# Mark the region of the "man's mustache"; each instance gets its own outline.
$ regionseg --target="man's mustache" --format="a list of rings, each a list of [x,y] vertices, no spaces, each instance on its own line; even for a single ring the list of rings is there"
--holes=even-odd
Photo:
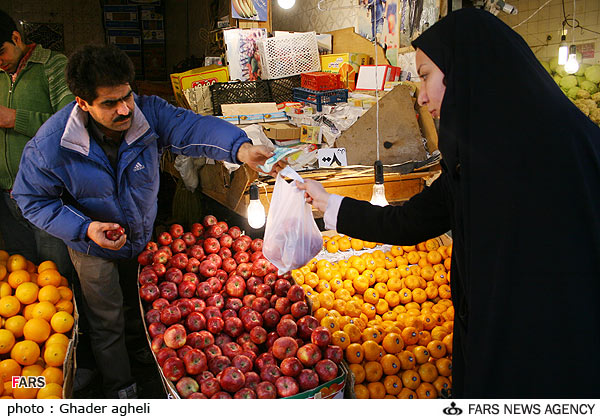
[[[120,115],[116,117],[116,118],[112,121],[116,123],[119,122],[124,121],[132,117],[132,112],[128,113],[130,114],[124,115]]]

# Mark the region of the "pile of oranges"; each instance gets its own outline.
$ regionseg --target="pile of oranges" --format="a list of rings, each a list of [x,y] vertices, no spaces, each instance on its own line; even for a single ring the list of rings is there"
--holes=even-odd
[[[291,272],[296,283],[301,284],[312,303],[313,315],[332,332],[333,343],[344,349],[346,360],[355,378],[355,393],[357,398],[436,398],[451,389],[452,347],[454,308],[450,299],[450,275],[452,244],[441,245],[444,241],[440,237],[412,246],[392,246],[388,252],[377,250],[351,256],[347,259],[335,262],[314,259],[301,268]],[[329,252],[375,248],[376,244],[337,235],[329,238],[324,236],[324,247]]]
[[[58,272],[55,264],[51,261],[44,261],[37,267],[20,254],[10,255],[5,251],[0,251],[0,398],[9,399],[55,399],[62,398],[62,387],[64,379],[62,367],[68,350],[70,333],[74,325],[73,310],[73,295],[66,279]],[[44,376],[46,384],[45,388],[12,388],[12,376]]]

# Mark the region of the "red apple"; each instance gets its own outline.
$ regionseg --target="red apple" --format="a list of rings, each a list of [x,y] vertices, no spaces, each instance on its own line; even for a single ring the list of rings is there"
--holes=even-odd
[[[281,337],[295,337],[297,333],[297,325],[293,320],[289,319],[281,319],[279,323],[276,327],[277,334]]]
[[[219,249],[220,249],[220,245],[219,241],[215,238],[210,237],[212,238],[208,238],[204,241],[203,246],[205,253],[208,254],[214,253],[214,254],[218,253]]]
[[[137,259],[139,264],[143,266],[149,265],[152,264],[153,260],[153,251],[148,250],[144,250],[138,255]]]
[[[163,298],[158,298],[152,302],[152,308],[154,309],[161,310],[169,305],[169,301]]]
[[[305,316],[308,315],[308,314],[310,310],[307,303],[304,301],[299,301],[292,304],[290,309],[292,314],[294,318],[300,318]]]
[[[278,332],[273,331],[273,332],[268,333],[267,338],[267,342],[266,340],[267,347],[271,348],[276,340],[280,337],[277,333]]]
[[[194,282],[190,281],[184,281],[178,285],[178,292],[180,296],[181,297],[186,298],[190,298],[194,296],[196,291],[196,285]]]
[[[270,353],[261,353],[257,358],[255,362],[255,365],[259,372],[262,371],[265,366],[270,365],[277,365],[277,361],[274,356]]]
[[[193,246],[196,242],[196,238],[193,234],[192,232],[187,232],[183,234],[182,238],[187,247],[189,247]]]
[[[222,318],[217,317],[213,317],[208,319],[207,320],[207,330],[213,334],[215,335],[220,333],[223,330],[224,326],[224,322]]]
[[[288,357],[283,359],[280,366],[281,371],[284,375],[294,377],[298,376],[303,369],[302,363],[295,357]]]
[[[232,360],[232,365],[237,368],[244,373],[248,373],[252,370],[253,364],[250,358],[244,355],[240,354],[241,355],[236,355]]]
[[[321,358],[321,352],[318,346],[312,343],[308,343],[298,348],[296,356],[302,363],[306,367],[311,367],[315,365]]]
[[[232,392],[236,392],[244,387],[245,383],[245,374],[235,367],[228,367],[224,369],[222,374],[219,380],[221,387],[227,391]]]
[[[209,297],[213,294],[212,290],[210,286],[207,282],[203,282],[199,283],[196,290],[196,294],[199,298],[203,299],[207,299]]]
[[[164,339],[166,346],[173,349],[177,349],[183,347],[186,342],[187,334],[184,327],[180,324],[175,324],[166,329],[164,335]]]
[[[223,391],[219,391],[210,398],[211,399],[232,399],[231,395],[227,392]]]
[[[234,338],[238,337],[244,331],[244,327],[242,321],[237,317],[236,316],[225,319],[224,324],[224,332]],[[234,316],[236,311],[231,311],[234,312]]]
[[[177,357],[169,357],[164,361],[162,368],[164,374],[166,378],[174,382],[178,381],[180,379],[184,376],[185,372],[185,367],[183,361]]]
[[[278,298],[275,304],[275,308],[280,315],[284,315],[290,313],[291,309],[291,301],[286,297],[282,297]]]
[[[236,399],[257,399],[257,395],[256,395],[255,391],[247,387],[244,387],[234,394],[233,398]]]
[[[194,348],[187,344],[182,347],[176,350],[177,356],[178,357],[181,359],[183,359],[188,352]]]
[[[155,353],[156,357],[157,363],[162,367],[167,359],[171,357],[177,357],[176,351],[172,349],[167,347],[164,347],[160,349]]]
[[[151,265],[153,270],[154,270],[158,277],[163,277],[166,272],[167,268],[166,265],[170,263],[169,262],[168,260],[166,264],[156,263],[154,263]]]
[[[226,309],[230,309],[235,311],[239,311],[243,304],[242,300],[238,298],[231,298],[231,297],[227,299],[225,303],[225,307]]]
[[[280,314],[273,308],[268,309],[262,313],[263,318],[264,326],[268,328],[274,328],[279,322],[280,318]]]
[[[247,263],[238,263],[238,265],[236,269],[236,273],[242,277],[242,278],[247,279],[251,276],[252,269],[251,268],[251,264]]]
[[[166,331],[166,326],[160,322],[154,322],[156,323],[151,323],[148,327],[148,331],[151,338],[153,338],[157,336],[157,335],[164,334],[165,329]]]
[[[181,312],[179,307],[170,305],[162,309],[160,314],[162,323],[168,326],[175,324],[181,320]]]
[[[193,223],[191,227],[191,232],[194,236],[194,237],[198,238],[202,235],[204,231],[204,227],[202,224],[198,223]]]
[[[208,399],[208,397],[204,394],[200,392],[195,392],[191,394],[187,399]]]
[[[177,391],[182,398],[189,398],[193,393],[197,393],[199,389],[199,385],[192,377],[184,376],[177,382],[176,387]]]
[[[205,236],[212,238],[218,239],[222,236],[223,232],[221,228],[217,225],[213,225],[209,227],[208,227],[205,233]]]
[[[202,330],[206,328],[206,319],[202,313],[193,311],[189,314],[185,320],[185,324],[188,331],[193,332]]]
[[[319,376],[314,370],[310,369],[303,369],[300,373],[298,377],[298,382],[302,391],[305,391],[316,388],[319,384]]]
[[[215,344],[221,348],[222,351],[226,343],[227,344],[233,342],[233,338],[223,332],[215,337]]]
[[[271,364],[266,364],[262,369],[260,375],[263,381],[267,381],[272,383],[275,384],[276,380],[282,375],[280,370],[278,366]]]
[[[164,232],[160,234],[158,238],[158,244],[162,246],[170,246],[173,240],[171,235],[167,232]]]
[[[257,385],[256,391],[258,399],[276,399],[277,395],[276,386],[272,383],[267,381],[263,381]]]
[[[242,252],[236,252],[233,256],[234,260],[239,264],[244,263],[248,263],[250,260],[250,254],[244,251],[240,251]]]
[[[197,286],[200,282],[196,274],[191,272],[186,272],[183,276],[182,281],[188,281],[192,282]]]
[[[216,317],[222,318],[222,314],[219,308],[215,306],[208,306],[204,309],[203,313],[205,317],[207,320],[211,318]]]
[[[105,231],[105,234],[106,238],[112,241],[117,241],[125,232],[124,228],[120,226],[118,228],[111,230],[109,230]]]
[[[323,359],[316,363],[315,370],[319,376],[320,382],[323,383],[330,381],[336,378],[338,373],[338,367],[332,360],[328,359]]]
[[[213,378],[215,378],[214,374],[211,372],[207,370],[206,370],[193,377],[201,385],[202,383],[208,379]]]
[[[259,278],[255,276],[251,276],[251,277],[247,279],[246,286],[247,292],[255,295],[257,286],[263,283],[262,279]]]
[[[195,375],[207,370],[207,360],[206,356],[202,350],[194,348],[190,350],[184,355],[183,359],[187,373],[191,375]]]
[[[222,311],[222,318],[225,320],[229,318],[236,317],[236,318],[238,317],[236,311],[235,311],[231,309],[226,309]]]
[[[324,358],[331,360],[335,363],[338,364],[342,362],[344,355],[343,349],[340,347],[336,345],[329,345],[325,350],[324,354]]]
[[[225,302],[223,297],[221,294],[217,293],[212,295],[208,298],[206,299],[206,303],[207,307],[214,306],[220,309],[224,307]]]
[[[151,241],[146,244],[145,249],[146,250],[153,252],[158,250],[158,246],[156,242]]]
[[[164,251],[167,255],[168,258],[171,258],[173,254],[169,244],[166,246],[161,246],[157,251],[157,252],[162,251]],[[156,252],[155,253],[156,255]]]
[[[180,284],[183,280],[183,274],[179,268],[172,267],[168,269],[167,270],[164,276],[165,280],[172,282],[176,284]]]
[[[222,262],[222,269],[228,273],[235,271],[237,267],[237,263],[236,262],[233,258],[229,257],[230,258],[224,258]]]
[[[212,277],[215,275],[217,268],[216,264],[213,261],[206,259],[200,263],[199,268],[199,273],[203,276],[207,278]]]
[[[169,231],[171,236],[176,239],[180,238],[183,234],[184,233],[184,229],[181,225],[177,224],[172,224]]]
[[[205,256],[205,252],[204,251],[203,246],[196,244],[190,247],[187,252],[189,257],[198,259],[199,260],[203,260]]]
[[[303,339],[306,340],[310,339],[312,333],[319,325],[319,321],[315,317],[308,315],[301,317],[297,322],[298,330],[298,336]]]
[[[206,395],[206,396],[210,398],[211,397],[220,391],[220,385],[217,379],[215,378],[209,378],[205,380],[200,384],[200,385],[202,393]]]
[[[270,306],[269,300],[264,297],[257,297],[252,303],[252,309],[256,311],[261,314],[271,307]]]
[[[223,355],[220,355],[209,359],[208,364],[209,370],[219,377],[217,375],[231,365],[231,360],[227,357]]]
[[[229,228],[228,233],[234,240],[240,237],[241,235],[241,230],[240,228],[236,226],[233,226]]]
[[[223,247],[221,244],[221,247],[218,253],[217,253],[222,259],[229,258],[233,258],[233,255],[229,247]]]
[[[197,259],[193,257],[189,257],[191,258],[188,258],[188,262],[185,269],[187,272],[198,273],[201,262]]]
[[[287,293],[287,297],[292,303],[300,301],[303,301],[305,298],[304,291],[300,285],[296,284],[293,284],[289,289]]]
[[[214,293],[218,293],[221,291],[222,287],[221,280],[215,277],[212,277],[208,279],[207,282],[210,286],[214,295]]]
[[[259,238],[257,238],[251,241],[250,247],[253,252],[260,251],[262,251],[263,245],[263,240]]]
[[[278,396],[283,397],[287,397],[295,395],[299,392],[299,388],[298,384],[294,378],[289,376],[281,376],[276,380],[275,385],[277,390]]]
[[[266,341],[268,332],[261,326],[257,326],[251,329],[249,336],[251,341],[254,343],[259,345],[264,343]]]
[[[261,250],[256,252],[253,252],[251,255],[250,260],[253,264],[256,260],[261,259],[265,259],[264,255]]]
[[[272,291],[270,286],[266,284],[263,283],[256,286],[256,296],[259,297],[263,297],[269,299],[272,295]]]
[[[246,283],[241,277],[237,276],[233,276],[227,280],[225,287],[226,294],[232,297],[238,298],[243,297],[246,287]]]
[[[150,309],[145,315],[145,320],[147,324],[158,323],[162,322],[161,321],[160,316],[160,311],[157,309]]]
[[[187,247],[185,243],[182,238],[176,238],[178,239],[174,239],[173,243],[171,245],[171,249],[174,254],[186,252]]]
[[[180,252],[176,254],[171,258],[171,263],[172,267],[173,267],[180,270],[185,270],[189,261],[188,257],[185,253],[181,252]]]
[[[224,233],[226,234],[221,235],[219,239],[219,241],[221,248],[226,247],[226,248],[230,248],[231,247],[233,242],[233,238],[228,234]]]
[[[191,301],[194,307],[194,311],[202,313],[203,312],[205,307],[206,307],[204,300],[197,298],[191,298]]]
[[[203,218],[203,222],[202,223],[205,228],[207,228],[213,225],[217,224],[217,222],[218,222],[216,217],[212,215],[207,215]]]
[[[223,232],[223,233],[227,232],[229,228],[228,224],[224,221],[218,221],[217,224],[221,229]]]
[[[243,352],[250,351],[256,353],[258,356],[258,354],[260,351],[259,347],[254,343],[251,341],[247,341],[249,342],[245,342],[242,346],[242,350]]]
[[[214,345],[214,336],[210,332],[206,330],[202,330],[197,333],[199,338],[199,345],[194,348],[205,349],[213,345]]]
[[[252,294],[246,294],[242,299],[244,307],[246,307],[249,309],[251,309],[252,304],[255,299],[256,299],[256,295]],[[241,310],[243,308],[240,308],[240,312]],[[241,316],[241,311],[240,314]]]
[[[229,342],[222,347],[223,355],[227,356],[229,359],[233,359],[236,356],[241,354],[242,350],[241,346],[238,344],[234,342]]]
[[[263,320],[261,315],[257,312],[253,310],[249,310],[245,315],[241,316],[241,319],[246,330],[249,331],[253,328],[257,326],[262,326],[263,324]]]
[[[291,284],[288,280],[284,279],[279,279],[275,282],[274,286],[274,290],[276,295],[280,297],[284,297],[288,295],[288,292],[292,285]]]
[[[311,335],[311,342],[316,345],[323,348],[327,347],[331,342],[331,334],[327,328],[320,326],[313,331]]]
[[[293,337],[281,337],[274,341],[272,346],[273,350],[272,351],[274,357],[280,360],[282,360],[295,355],[298,349],[298,345]]]
[[[264,276],[263,281],[266,284],[270,286],[273,286],[277,279],[277,275],[271,272]]]
[[[140,288],[139,292],[140,296],[145,302],[150,303],[154,301],[159,298],[160,294],[160,290],[159,289],[155,284],[151,283],[147,284],[145,284]]]

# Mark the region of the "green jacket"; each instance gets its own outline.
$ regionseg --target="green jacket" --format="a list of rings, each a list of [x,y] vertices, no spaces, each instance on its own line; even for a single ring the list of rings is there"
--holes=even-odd
[[[0,128],[0,189],[11,189],[16,176],[23,149],[28,141],[34,136],[43,123],[59,110],[75,99],[68,88],[65,77],[65,69],[68,59],[63,55],[37,45],[31,55],[25,66],[19,73],[14,83],[6,72],[0,70],[0,104],[16,110],[16,116],[15,127],[10,129]]]

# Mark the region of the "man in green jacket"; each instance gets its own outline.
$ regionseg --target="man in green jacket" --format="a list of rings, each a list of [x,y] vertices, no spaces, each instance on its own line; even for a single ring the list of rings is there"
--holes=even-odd
[[[32,138],[43,123],[75,98],[68,88],[65,77],[66,57],[35,44],[26,44],[13,19],[0,9],[0,220],[0,234],[9,253],[19,253],[36,264],[46,260],[53,260],[57,265],[60,272],[67,277],[71,274],[72,268],[65,245],[62,241],[37,228],[25,220],[10,193],[18,170],[22,152],[27,142]]]

